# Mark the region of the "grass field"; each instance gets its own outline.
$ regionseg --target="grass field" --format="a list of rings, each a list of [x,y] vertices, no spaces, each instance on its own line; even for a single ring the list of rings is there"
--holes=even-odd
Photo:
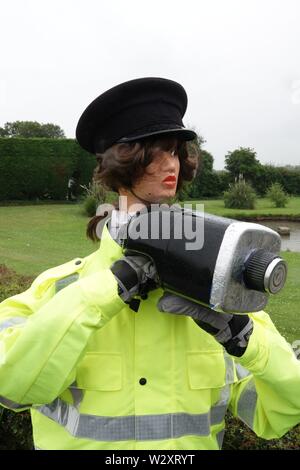
[[[283,290],[277,294],[271,297],[265,309],[270,315],[276,326],[282,335],[290,342],[297,340],[300,340],[300,253],[282,252],[281,255],[287,261],[288,267],[288,278],[285,286]]]
[[[224,207],[224,201],[220,199],[218,200],[206,200],[192,201],[194,206],[198,203],[204,204],[204,208],[205,212],[222,216],[231,218],[258,217],[296,217],[300,219],[300,197],[294,197],[289,199],[288,203],[285,208],[274,208],[270,200],[266,198],[262,198],[257,200],[256,208],[252,210],[247,210],[243,209],[239,210],[235,209],[228,209]]]
[[[88,255],[98,247],[85,237],[86,226],[89,219],[82,213],[81,205],[60,204],[58,205],[12,206],[0,207],[0,264],[5,264],[20,274],[29,275],[36,275],[49,268],[63,263],[77,257],[82,257]]]

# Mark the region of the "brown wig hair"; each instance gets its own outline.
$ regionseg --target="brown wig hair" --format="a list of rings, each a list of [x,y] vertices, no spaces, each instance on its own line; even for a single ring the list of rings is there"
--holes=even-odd
[[[101,184],[108,190],[118,192],[119,188],[131,189],[135,184],[145,173],[146,169],[153,159],[157,148],[166,151],[171,151],[175,150],[178,155],[180,163],[180,168],[178,177],[177,192],[180,190],[185,181],[191,181],[194,177],[197,171],[199,156],[197,153],[197,146],[190,144],[189,149],[186,142],[173,137],[169,137],[159,138],[156,136],[136,142],[115,144],[101,154],[96,154],[97,164],[95,169],[93,178],[95,182]],[[87,236],[94,241],[99,241],[96,232],[97,223],[109,214],[106,213],[102,216],[96,216],[91,219],[87,227]],[[114,204],[117,209],[118,207],[117,200]]]

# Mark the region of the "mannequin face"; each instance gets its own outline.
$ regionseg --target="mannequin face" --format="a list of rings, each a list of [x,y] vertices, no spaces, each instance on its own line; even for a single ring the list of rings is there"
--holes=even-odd
[[[163,150],[159,147],[155,147],[153,154],[154,156],[152,161],[148,166],[143,176],[137,181],[133,187],[133,191],[137,196],[150,202],[157,203],[164,201],[175,196],[177,187],[180,164],[179,158],[176,150]]]

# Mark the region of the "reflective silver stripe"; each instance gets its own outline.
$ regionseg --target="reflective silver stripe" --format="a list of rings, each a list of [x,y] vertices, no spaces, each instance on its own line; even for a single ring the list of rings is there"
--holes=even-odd
[[[211,408],[211,419],[210,421],[211,425],[220,424],[223,420],[224,419],[227,408],[227,405],[216,405]]]
[[[14,326],[22,324],[26,322],[28,318],[24,317],[13,317],[6,320],[0,324],[0,331],[4,330],[12,326]]]
[[[251,374],[249,370],[245,368],[241,365],[238,363],[236,363],[236,371],[238,380],[241,380],[246,377],[250,375]]]
[[[219,448],[220,450],[222,447],[225,431],[225,429],[224,429],[218,433],[217,436],[216,436]]]
[[[211,408],[211,424],[218,424],[222,422],[225,416],[227,409],[230,397],[230,389],[229,384],[227,385],[221,389],[220,398],[218,402]]]
[[[220,398],[218,402],[213,406],[218,407],[227,407],[230,397],[230,388],[229,384],[227,385],[221,389]]]
[[[257,394],[253,377],[247,384],[242,392],[238,402],[237,411],[239,418],[244,421],[252,430],[254,426],[254,421],[257,399]]]
[[[217,405],[210,410],[212,411],[205,414],[172,413],[168,414],[115,417],[108,417],[85,414],[80,414],[74,406],[66,403],[59,398],[50,404],[35,408],[41,413],[66,428],[69,433],[75,437],[82,438],[87,438],[102,441],[145,440],[153,440],[177,438],[187,435],[206,436],[210,435],[210,426],[214,424],[218,424],[223,421],[226,409],[224,405]]]
[[[72,395],[74,407],[79,408],[80,405],[84,395],[83,390],[78,388],[77,385],[76,381],[69,386],[69,390]]]
[[[230,384],[234,382],[234,365],[233,360],[225,350],[224,351],[224,358],[226,371],[225,380],[225,384]]]
[[[79,274],[78,273],[74,273],[64,278],[57,280],[55,284],[55,290],[56,294],[58,292],[69,285],[70,284],[78,280],[79,276]]]
[[[12,409],[25,409],[31,407],[31,404],[20,404],[10,400],[2,396],[0,396],[0,403],[5,406]]]
[[[230,398],[230,387],[231,379],[234,379],[234,375],[229,374],[228,377],[229,382],[226,386],[222,388],[219,401],[216,404],[212,409],[212,413],[213,413],[215,409],[219,409],[220,413],[218,417],[219,419],[219,423],[220,423],[224,420]],[[222,447],[223,441],[225,430],[226,429],[221,429],[223,430],[219,431],[216,437],[219,448],[220,450]],[[225,357],[225,361],[229,366],[229,361],[227,362]],[[233,368],[233,363],[232,361],[230,366]],[[222,415],[221,412],[221,408],[222,410]],[[228,358],[230,359],[229,355]]]

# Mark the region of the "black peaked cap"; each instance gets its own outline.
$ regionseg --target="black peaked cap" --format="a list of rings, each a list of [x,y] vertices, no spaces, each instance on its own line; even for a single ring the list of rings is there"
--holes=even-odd
[[[128,142],[141,139],[150,136],[164,134],[178,134],[182,140],[191,140],[196,137],[196,133],[185,128],[182,122],[187,106],[187,96],[183,87],[178,82],[162,78],[140,78],[117,85],[99,96],[89,105],[80,117],[76,130],[76,138],[81,147],[92,153],[99,153],[103,152],[112,145],[118,142]]]

